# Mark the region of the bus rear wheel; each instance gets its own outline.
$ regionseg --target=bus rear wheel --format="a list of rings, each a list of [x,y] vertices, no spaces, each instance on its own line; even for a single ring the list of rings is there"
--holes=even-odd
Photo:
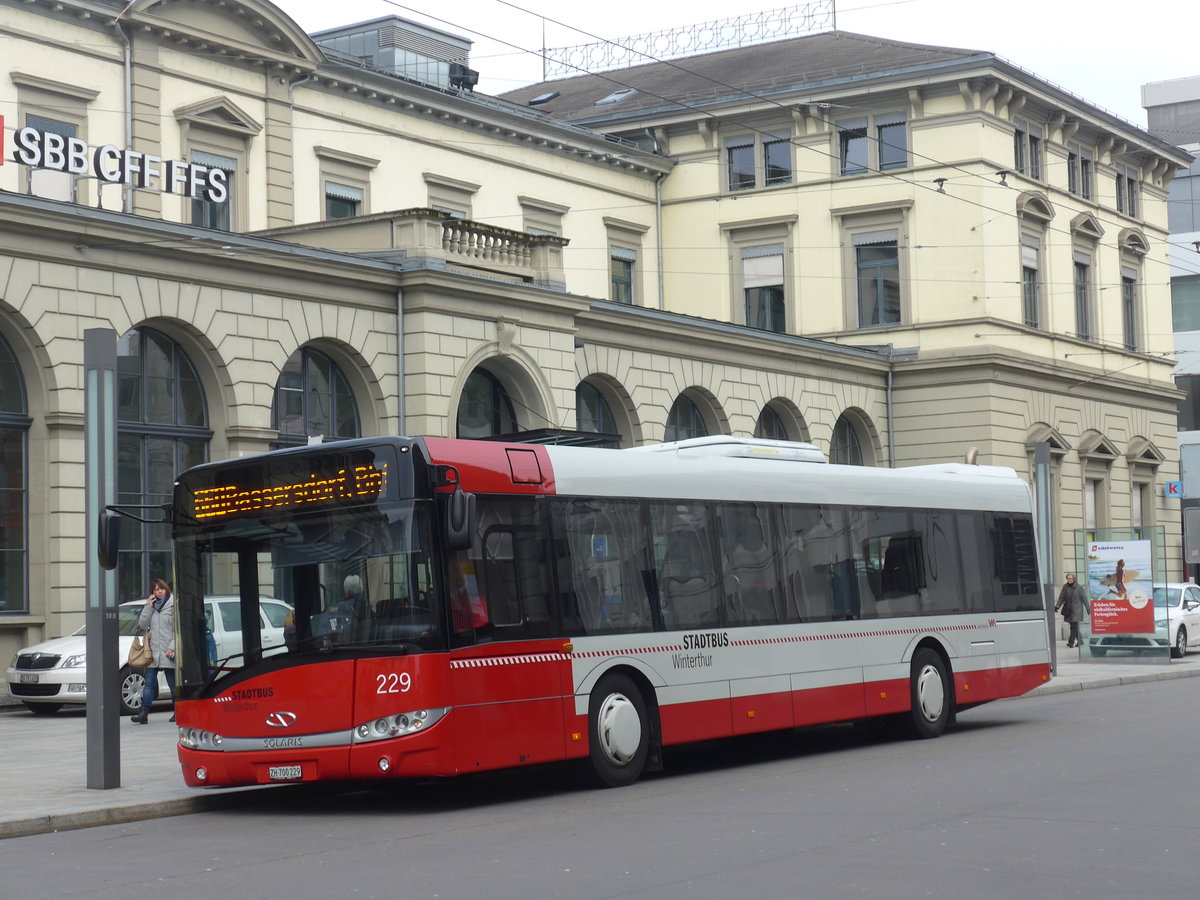
[[[649,751],[650,728],[646,703],[637,685],[626,674],[614,673],[601,678],[592,692],[589,703],[589,740],[591,769],[596,781],[603,787],[621,787],[634,783],[644,771]]]
[[[940,654],[927,647],[920,647],[914,654],[911,666],[911,709],[907,728],[913,737],[921,739],[933,738],[943,734],[952,717],[954,701],[952,686],[946,666]]]

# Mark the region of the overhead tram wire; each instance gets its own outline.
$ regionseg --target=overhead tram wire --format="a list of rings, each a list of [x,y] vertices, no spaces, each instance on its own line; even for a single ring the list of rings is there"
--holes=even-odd
[[[665,60],[568,24],[559,20],[537,13],[508,0],[494,0],[496,2],[532,16],[538,17],[603,43],[610,44],[618,49],[641,56],[655,63],[666,65],[685,73],[756,100],[775,106],[790,113],[792,108],[769,97],[744,87],[739,87],[689,69],[670,60]],[[970,178],[978,178],[990,186],[995,184],[988,176],[918,153],[913,149],[907,148],[909,153],[918,158],[953,171],[958,171]],[[937,188],[931,188],[922,181],[913,179],[905,179],[895,173],[879,171],[901,181],[939,193],[944,194],[943,186],[946,179],[934,179],[935,183],[941,181]],[[981,209],[1019,220],[1018,214],[1010,210],[995,209],[965,198],[955,198],[970,203]],[[836,155],[813,147],[805,147],[788,138],[788,142],[799,149],[807,149],[826,156],[835,162],[841,161]],[[760,136],[777,137],[773,133],[747,126],[734,119],[726,119]],[[700,112],[706,112],[681,101],[674,101],[652,92],[644,92],[670,103],[674,102],[685,108]],[[1047,226],[1047,230],[1070,236],[1070,230],[1057,229]],[[1119,225],[1106,215],[1105,222],[1111,225]],[[601,72],[587,74],[603,77]],[[714,118],[719,118],[713,113],[704,113]],[[639,89],[627,84],[622,84],[627,88]],[[1113,249],[1121,250],[1113,244]]]
[[[599,78],[621,88],[630,89],[710,118],[719,118],[753,134],[774,137],[774,134],[732,118],[721,116],[694,105],[634,86],[601,72],[594,72],[570,63],[562,63],[584,74]],[[933,184],[905,177],[893,172],[879,170],[877,174],[885,175],[898,182],[968,204],[988,213],[992,213],[1019,221],[1021,217],[1015,211],[996,208],[965,197],[939,190]],[[389,5],[431,19],[449,27],[462,30],[540,58],[545,57],[541,51],[521,47],[509,41],[434,15],[393,0],[382,0]],[[637,51],[633,50],[653,62],[667,64],[723,87],[745,94],[750,98],[762,101],[790,111],[788,107],[772,99],[742,88],[737,88],[674,64]],[[545,17],[505,0],[496,0],[514,9],[554,23],[600,41],[613,44],[618,47],[622,45],[552,18]],[[933,164],[962,172],[969,177],[982,179],[986,185],[994,185],[988,177],[910,150],[909,152]],[[799,145],[789,137],[788,142],[799,149],[809,150],[838,163],[839,157],[832,153],[815,147]],[[1071,238],[1074,232],[1047,224],[1044,230]],[[1146,256],[1145,261],[1168,266],[1166,260],[1159,260]],[[1104,223],[1116,226],[1121,225],[1105,213]],[[1120,247],[1113,244],[1109,247],[1120,252]],[[1096,246],[1105,246],[1098,241]]]

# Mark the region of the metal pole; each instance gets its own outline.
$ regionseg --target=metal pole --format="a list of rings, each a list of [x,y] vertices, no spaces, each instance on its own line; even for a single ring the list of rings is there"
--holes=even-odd
[[[1050,517],[1050,493],[1051,489],[1050,446],[1048,442],[1039,442],[1034,445],[1034,478],[1036,507],[1035,524],[1037,536],[1039,567],[1043,581],[1042,588],[1050,653],[1051,671],[1057,674],[1057,643],[1054,631],[1055,623],[1054,618],[1053,583],[1047,580],[1051,571],[1050,547],[1052,536]]]
[[[120,716],[117,594],[114,570],[103,570],[98,558],[100,517],[105,507],[115,502],[117,333],[110,329],[89,329],[84,331],[85,418],[85,537],[87,696],[87,788],[92,789],[120,788]]]

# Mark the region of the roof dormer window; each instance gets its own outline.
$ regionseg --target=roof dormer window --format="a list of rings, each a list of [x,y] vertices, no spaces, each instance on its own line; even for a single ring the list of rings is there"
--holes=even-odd
[[[617,103],[635,93],[637,90],[630,88],[623,88],[615,91],[595,102],[595,106],[609,105]]]

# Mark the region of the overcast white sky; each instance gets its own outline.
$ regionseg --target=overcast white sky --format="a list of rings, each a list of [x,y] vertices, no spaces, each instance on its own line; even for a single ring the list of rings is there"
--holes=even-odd
[[[997,4],[958,0],[838,0],[837,28],[892,39],[994,52],[1021,67],[1143,127],[1146,122],[1140,94],[1141,84],[1200,74],[1195,15],[1182,0],[1142,0],[1131,5],[1123,0],[1010,0]],[[274,0],[309,33],[393,14],[474,40],[471,65],[481,73],[478,90],[494,95],[542,79],[542,63],[536,52],[543,44],[543,16],[546,47],[563,47],[684,26],[789,6],[786,0],[744,0],[744,6],[723,0],[602,0],[592,3],[567,4],[548,0],[464,0],[441,4],[420,0]]]

